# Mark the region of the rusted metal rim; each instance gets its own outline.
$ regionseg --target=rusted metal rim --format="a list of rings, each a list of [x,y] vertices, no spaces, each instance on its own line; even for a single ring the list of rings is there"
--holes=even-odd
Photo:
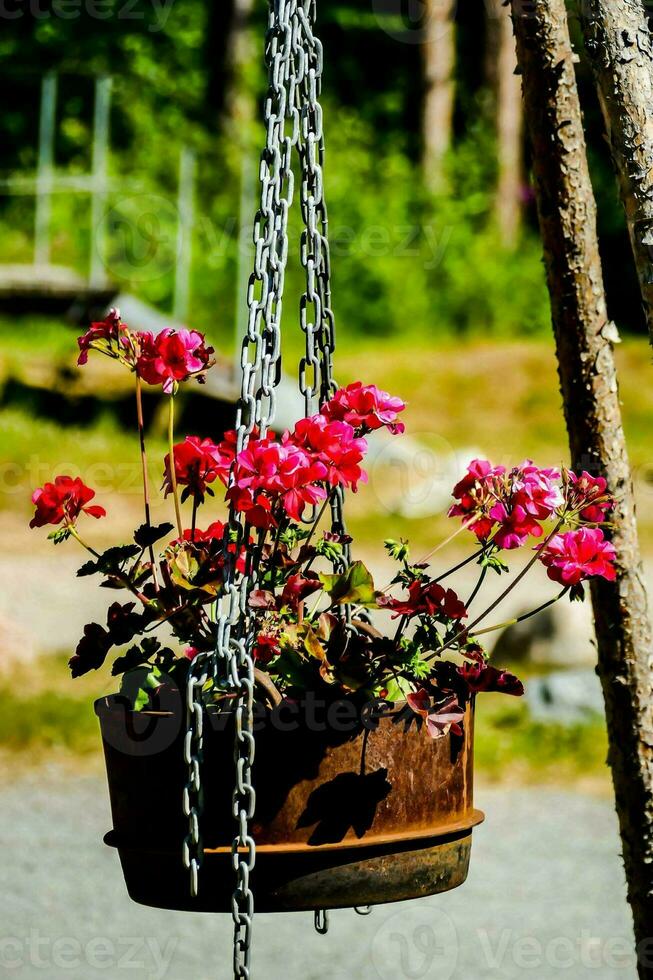
[[[362,850],[370,848],[407,844],[413,841],[423,843],[429,841],[436,843],[440,839],[467,835],[475,827],[484,821],[485,815],[481,810],[473,809],[465,820],[446,823],[420,831],[413,830],[392,834],[371,836],[358,839],[349,839],[339,842],[316,845],[292,843],[264,844],[257,845],[257,854],[280,855],[288,856],[295,855],[316,854],[346,850]],[[148,841],[144,844],[133,838],[128,839],[113,830],[105,834],[104,841],[110,847],[166,853],[170,848],[160,848]],[[232,853],[231,845],[217,848],[205,848],[204,852],[206,856]]]

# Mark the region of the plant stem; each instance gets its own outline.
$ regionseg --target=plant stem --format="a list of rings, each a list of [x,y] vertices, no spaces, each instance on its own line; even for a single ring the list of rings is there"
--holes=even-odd
[[[452,646],[463,636],[472,632],[475,626],[494,610],[507,596],[525,576],[537,560],[542,552],[561,527],[564,520],[560,519],[554,528],[536,550],[535,554],[510,585],[501,593],[499,597],[495,600],[470,624],[458,632],[447,642],[440,648],[434,656],[440,656],[444,651]]]
[[[194,496],[193,499],[192,515],[191,524],[191,542],[194,542],[195,538],[196,523],[198,502],[196,496]]]
[[[101,557],[100,554],[87,544],[80,536],[76,526],[73,523],[68,525],[71,536],[76,539],[81,546],[95,557],[99,559]]]
[[[482,586],[486,576],[488,568],[486,564],[482,570],[478,580],[474,588],[465,605],[468,610],[469,608],[476,597]]]
[[[178,491],[174,458],[174,395],[170,393],[169,408],[168,441],[169,445],[169,459],[168,468],[173,496],[178,533],[180,538],[183,538],[183,526]]]
[[[136,373],[136,401],[138,430],[139,434],[143,487],[145,522],[148,528],[151,528],[151,517],[149,495],[149,481],[147,467],[147,461],[145,441],[144,421],[142,401],[142,384],[140,376]],[[153,546],[150,542],[148,547],[154,584],[157,592],[159,588]]]
[[[485,549],[481,547],[481,549],[460,562],[433,580],[435,582],[439,582],[464,567],[471,562],[481,557]]]
[[[534,616],[558,602],[570,589],[566,586],[558,595],[540,605],[536,608],[518,617],[511,619],[499,624],[476,631],[474,635],[477,636],[481,635],[522,622]]]

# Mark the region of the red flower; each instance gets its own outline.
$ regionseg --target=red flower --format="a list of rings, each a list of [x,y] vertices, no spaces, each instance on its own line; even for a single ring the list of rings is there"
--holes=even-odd
[[[452,495],[459,502],[449,507],[448,516],[453,517],[461,516],[466,522],[475,517],[469,524],[470,529],[474,532],[479,540],[487,540],[495,525],[495,521],[489,516],[489,512],[497,501],[497,496],[501,491],[502,479],[506,471],[503,466],[495,467],[487,460],[476,459],[469,464],[466,474],[453,488]]]
[[[139,376],[148,384],[155,385],[161,384],[165,393],[174,393],[178,384],[194,376],[202,382],[205,371],[212,365],[213,347],[206,347],[204,335],[194,330],[167,328],[155,336],[147,331],[136,334],[140,347],[140,353],[136,365]]]
[[[113,357],[128,361],[130,348],[129,334],[127,326],[121,322],[119,311],[113,307],[103,321],[93,322],[85,334],[78,338],[78,344],[80,351],[77,363],[81,366],[87,363],[89,350],[94,349]]]
[[[177,545],[182,541],[191,542],[198,547],[209,545],[214,541],[223,542],[228,531],[228,525],[218,520],[210,524],[205,531],[198,528],[184,530],[182,539],[177,538],[170,543],[170,547]],[[241,544],[235,566],[237,571],[244,573],[246,564],[247,548]],[[232,554],[236,555],[236,543],[230,542],[226,550]],[[253,541],[250,537],[249,546],[253,545]]]
[[[250,440],[246,448],[238,455],[233,487],[228,491],[227,496],[238,510],[245,512],[250,522],[254,523],[251,515],[265,522],[270,520],[273,502],[280,501],[288,516],[295,520],[301,520],[305,505],[313,505],[326,497],[326,491],[317,482],[326,478],[327,468],[299,446],[280,443],[267,436]],[[272,526],[269,522],[255,526]]]
[[[602,577],[609,581],[616,580],[616,571],[614,564],[616,553],[613,545],[605,539],[603,531],[599,528],[583,527],[577,530],[554,536],[540,556],[540,560],[547,568],[547,573],[549,578],[565,586],[573,586],[590,577]]]
[[[458,672],[465,682],[472,693],[487,692],[498,692],[514,696],[522,696],[524,692],[523,683],[513,674],[504,670],[500,670],[486,662],[482,657],[471,662],[467,661],[458,668]]]
[[[473,460],[462,480],[454,487],[453,495],[459,502],[450,508],[449,516],[462,516],[481,541],[485,541],[494,533],[493,541],[499,548],[512,549],[521,546],[529,536],[541,536],[542,528],[539,522],[550,517],[563,502],[563,496],[556,482],[561,475],[554,469],[541,469],[528,460],[506,474],[505,467],[494,467],[486,460]]]
[[[367,452],[367,443],[365,439],[356,437],[354,428],[346,422],[330,421],[324,415],[319,414],[298,421],[292,433],[284,433],[283,444],[296,444],[308,452],[326,467],[326,479],[333,486],[350,487],[355,493],[359,482],[367,483],[367,475],[359,465]]]
[[[602,477],[594,477],[584,470],[579,477],[570,470],[566,475],[566,506],[568,510],[579,514],[580,519],[589,523],[602,523],[608,510],[612,508],[614,502],[607,490],[607,481]]]
[[[236,511],[244,514],[249,524],[259,529],[266,529],[277,527],[278,523],[272,513],[272,501],[262,493],[255,493],[248,487],[242,488],[234,486],[226,493],[226,499],[231,501]]]
[[[322,583],[317,576],[313,577],[302,577],[299,573],[289,577],[285,584],[282,594],[281,599],[282,604],[287,605],[296,610],[299,603],[312,594],[322,589]]]
[[[74,524],[79,514],[83,512],[97,518],[107,516],[104,508],[97,505],[85,506],[95,495],[95,491],[85,485],[80,478],[73,479],[68,476],[58,476],[53,483],[47,483],[41,488],[36,489],[32,496],[32,501],[36,506],[36,512],[30,523],[31,528],[44,526],[50,524],[58,524],[64,521],[68,524]]]
[[[395,614],[393,617],[423,615],[450,620],[459,620],[467,617],[467,611],[463,603],[452,589],[446,589],[437,582],[424,583],[416,579],[408,588],[408,600],[399,600],[392,597],[384,597],[378,600],[380,605],[393,610]]]
[[[220,448],[209,439],[202,440],[194,436],[188,436],[183,443],[178,444],[173,447],[175,474],[177,484],[186,488],[182,496],[182,501],[191,495],[199,502],[203,502],[207,489],[207,485],[215,481],[224,469]],[[172,490],[169,454],[165,455],[164,485],[166,497]]]
[[[344,388],[339,389],[323,407],[320,412],[331,421],[345,421],[362,433],[378,429],[385,426],[394,434],[401,434],[406,427],[397,419],[397,414],[405,409],[405,404],[399,397],[394,397],[372,385],[365,386],[360,382],[356,382]]]
[[[253,657],[254,661],[264,664],[268,663],[280,654],[281,650],[278,638],[276,636],[263,632],[258,634],[253,650]]]

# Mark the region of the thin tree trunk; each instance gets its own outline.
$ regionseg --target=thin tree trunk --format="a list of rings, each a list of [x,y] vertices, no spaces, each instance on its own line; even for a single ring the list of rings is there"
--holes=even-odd
[[[232,0],[233,9],[225,55],[227,73],[224,105],[226,121],[234,128],[249,127],[255,114],[255,101],[248,75],[248,71],[255,57],[255,53],[250,23],[254,7],[254,0]]]
[[[653,344],[653,46],[644,0],[579,0],[578,5],[587,53],[594,73],[627,219],[650,337]]]
[[[517,242],[522,210],[523,164],[523,105],[521,97],[521,84],[516,72],[517,61],[514,34],[508,8],[503,0],[486,0],[488,22],[486,64],[486,71],[492,92],[497,151],[498,173],[495,201],[495,214],[504,244],[508,247],[514,247]]]
[[[455,20],[456,0],[426,0],[423,27],[422,56],[424,87],[423,116],[423,166],[427,187],[436,192],[444,188],[444,158],[451,144],[455,94]]]
[[[597,634],[599,669],[605,700],[610,748],[609,753],[623,844],[623,853],[638,945],[653,935],[653,701],[651,688],[653,654],[636,528],[632,482],[622,424],[612,343],[616,328],[608,321],[596,227],[596,207],[590,180],[564,0],[540,0],[525,11],[522,0],[512,0],[528,127],[532,143],[539,216],[551,302],[561,385],[573,466],[603,474],[618,502],[613,515],[612,537],[617,551],[617,581],[594,580],[591,590]],[[653,957],[640,946],[639,976],[653,978]]]

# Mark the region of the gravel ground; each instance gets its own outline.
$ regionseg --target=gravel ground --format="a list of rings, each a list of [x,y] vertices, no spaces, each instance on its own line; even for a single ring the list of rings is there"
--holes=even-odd
[[[258,916],[255,925],[254,975],[262,980],[452,980],[546,980],[556,978],[607,980],[636,977],[616,822],[610,801],[539,789],[479,791],[477,802],[487,812],[487,822],[476,831],[470,878],[460,890],[430,899],[377,908],[367,919],[348,911],[332,912],[330,932],[325,938],[314,934],[310,915]],[[50,770],[29,775],[2,789],[3,803],[0,813],[0,977],[57,980],[125,977],[152,980],[228,980],[230,973],[230,918],[151,910],[131,903],[125,891],[116,854],[102,844],[102,835],[110,826],[105,786],[98,776],[73,777]]]

